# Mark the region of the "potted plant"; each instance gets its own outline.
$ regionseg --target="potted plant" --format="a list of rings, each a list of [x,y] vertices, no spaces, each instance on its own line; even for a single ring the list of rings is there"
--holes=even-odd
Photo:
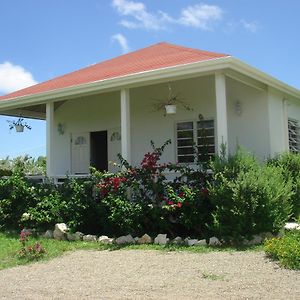
[[[24,128],[26,128],[30,130],[31,130],[31,126],[30,126],[25,122],[23,118],[22,119],[21,117],[16,120],[12,121],[8,121],[9,125],[9,129],[12,130],[14,127],[16,130],[16,132],[23,132],[24,130]]]
[[[169,87],[169,92],[168,96],[164,99],[158,99],[156,103],[154,103],[154,107],[156,111],[163,110],[164,110],[164,116],[166,116],[168,114],[175,114],[177,111],[177,106],[179,105],[183,107],[184,109],[188,110],[192,110],[192,108],[188,105],[179,97],[179,93],[175,95],[172,92],[172,90],[170,85],[169,83],[168,89]]]

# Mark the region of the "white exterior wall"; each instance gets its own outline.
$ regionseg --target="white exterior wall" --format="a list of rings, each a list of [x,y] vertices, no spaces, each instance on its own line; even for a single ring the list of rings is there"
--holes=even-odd
[[[285,106],[283,94],[278,91],[269,87],[268,92],[268,96],[269,118],[270,142],[271,154],[274,157],[280,153],[288,150],[287,139],[287,116],[285,110]]]
[[[297,120],[299,123],[300,126],[300,99],[290,98],[288,98],[287,103],[287,112],[288,118],[291,118]]]
[[[268,118],[268,109],[267,92],[247,85],[230,78],[227,78],[227,107],[228,119],[229,153],[234,153],[238,145],[251,152],[260,159],[267,159],[270,155],[269,129]],[[235,105],[238,100],[241,105],[241,115],[236,114]]]

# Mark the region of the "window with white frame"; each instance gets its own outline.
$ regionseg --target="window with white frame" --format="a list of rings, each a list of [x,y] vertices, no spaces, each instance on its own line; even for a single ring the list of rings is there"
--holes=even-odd
[[[289,144],[289,148],[290,152],[299,153],[300,153],[300,133],[299,122],[296,120],[292,119],[288,119],[288,132]]]
[[[197,156],[200,162],[206,162],[215,155],[215,145],[214,124],[214,120],[202,120],[198,121],[194,121],[178,122],[176,127],[177,141],[177,159],[178,163],[192,163],[196,162]]]

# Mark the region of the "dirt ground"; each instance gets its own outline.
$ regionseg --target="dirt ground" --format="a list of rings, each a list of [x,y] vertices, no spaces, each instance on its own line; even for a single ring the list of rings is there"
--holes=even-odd
[[[203,254],[184,252],[170,252],[131,250],[121,250],[117,251],[79,251],[70,253],[50,261],[12,268],[0,271],[0,299],[273,299],[300,299],[300,272],[282,269],[265,257],[263,252],[216,252]]]

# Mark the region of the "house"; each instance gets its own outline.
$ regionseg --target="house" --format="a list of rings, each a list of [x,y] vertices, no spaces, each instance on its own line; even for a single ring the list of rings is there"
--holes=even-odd
[[[90,164],[102,170],[115,171],[116,167],[108,162],[117,160],[118,152],[133,165],[140,164],[144,154],[150,149],[150,139],[159,145],[171,138],[172,144],[166,150],[162,158],[163,162],[194,163],[193,142],[200,147],[205,146],[200,132],[205,131],[206,146],[211,154],[220,152],[221,144],[225,144],[229,153],[234,152],[238,144],[247,149],[262,160],[287,150],[300,152],[299,128],[300,120],[300,91],[256,69],[229,55],[197,50],[165,43],[159,43],[143,49],[123,55],[0,97],[0,114],[11,115],[42,119],[46,119],[47,151],[47,175],[54,176],[69,174],[88,174]],[[192,110],[185,109],[178,104],[176,113],[167,114],[162,110],[154,110],[154,102],[168,98],[170,94],[180,97]]]

